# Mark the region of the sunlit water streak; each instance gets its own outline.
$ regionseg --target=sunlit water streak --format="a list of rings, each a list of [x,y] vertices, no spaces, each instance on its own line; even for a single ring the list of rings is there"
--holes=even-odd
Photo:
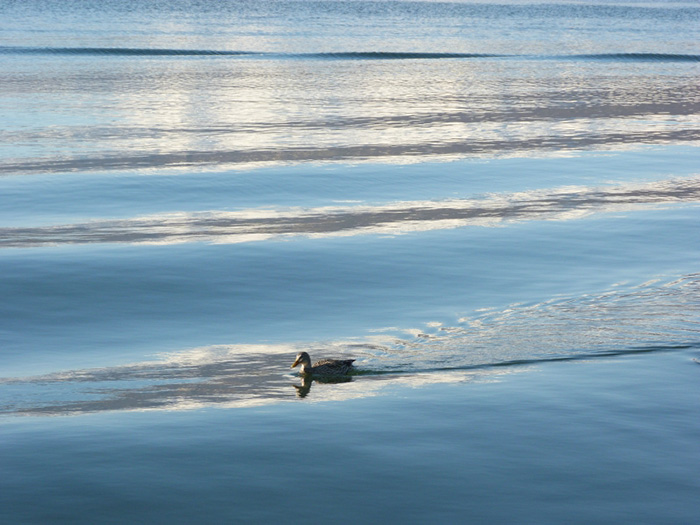
[[[640,52],[556,55],[459,53],[419,51],[355,51],[283,53],[162,48],[56,48],[1,46],[8,67],[0,75],[7,97],[7,110],[16,113],[17,104],[28,109],[9,120],[0,135],[0,175],[93,171],[178,169],[182,170],[314,162],[361,161],[410,162],[471,157],[558,155],[594,149],[607,150],[673,143],[698,144],[698,54]],[[91,117],[82,122],[69,116],[88,109]]]

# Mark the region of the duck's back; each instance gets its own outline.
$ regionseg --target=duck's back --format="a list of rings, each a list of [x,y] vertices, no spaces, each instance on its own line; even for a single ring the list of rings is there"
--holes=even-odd
[[[323,359],[316,362],[313,366],[313,373],[320,374],[333,374],[346,373],[353,365],[354,359],[346,360]]]
[[[350,366],[355,361],[354,359],[346,360],[325,359],[321,359],[313,365],[314,367],[326,365],[333,366]]]

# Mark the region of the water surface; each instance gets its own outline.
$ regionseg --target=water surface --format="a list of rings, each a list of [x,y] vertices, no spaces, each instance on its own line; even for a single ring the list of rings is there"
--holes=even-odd
[[[28,2],[0,2],[0,421],[4,434],[2,506],[15,523],[161,521],[314,521],[298,499],[314,501],[325,517],[344,501],[336,521],[562,522],[636,521],[685,524],[697,515],[696,391],[700,342],[699,260],[700,10],[695,2],[216,2]],[[320,357],[355,357],[358,371],[346,381],[303,381],[288,367],[299,350]]]

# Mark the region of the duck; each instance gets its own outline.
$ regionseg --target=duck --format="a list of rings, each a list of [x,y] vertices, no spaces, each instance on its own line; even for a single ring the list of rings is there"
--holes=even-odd
[[[294,362],[291,366],[292,369],[301,363],[300,373],[305,376],[313,375],[320,376],[329,376],[346,375],[353,367],[354,359],[344,360],[324,359],[317,361],[312,367],[310,356],[306,351],[298,353]]]

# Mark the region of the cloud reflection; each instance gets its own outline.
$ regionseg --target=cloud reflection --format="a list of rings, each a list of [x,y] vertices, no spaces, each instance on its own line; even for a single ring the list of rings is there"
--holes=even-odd
[[[312,238],[369,234],[395,234],[472,226],[495,226],[516,222],[539,220],[572,220],[593,214],[634,210],[646,207],[699,202],[700,198],[700,178],[695,177],[604,187],[566,187],[486,196],[482,198],[433,201],[411,201],[372,205],[337,206],[313,208],[255,209],[233,212],[221,211],[170,213],[116,220],[97,220],[84,223],[38,227],[0,228],[0,247],[33,247],[37,246],[100,243],[169,244],[194,242],[235,243],[300,236]]]
[[[253,352],[251,345],[223,345],[201,348],[172,355],[163,360],[100,369],[72,370],[36,377],[0,379],[0,389],[3,393],[0,414],[30,416],[76,415],[109,411],[190,410],[207,407],[242,408],[298,400],[325,401],[342,400],[377,395],[388,385],[416,387],[429,384],[473,380],[493,375],[502,375],[505,371],[496,371],[410,372],[404,373],[370,369],[372,345],[348,344],[337,342],[330,346],[352,348],[356,357],[361,346],[366,350],[360,376],[337,379],[307,379],[288,372],[290,361],[299,348],[258,345]]]

